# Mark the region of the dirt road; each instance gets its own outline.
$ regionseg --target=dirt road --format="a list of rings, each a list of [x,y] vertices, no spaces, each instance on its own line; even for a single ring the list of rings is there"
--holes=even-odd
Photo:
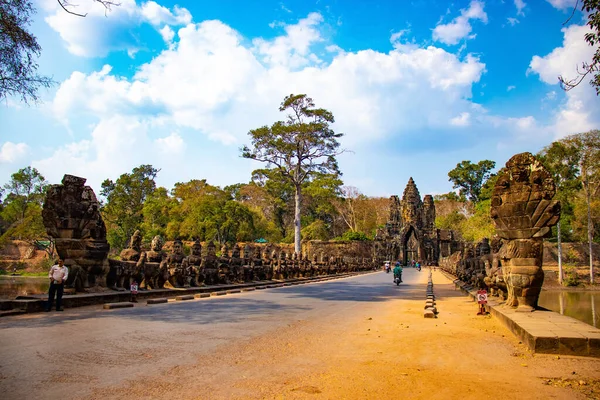
[[[439,314],[438,319],[423,319],[427,273],[408,270],[405,274],[405,285],[398,288],[392,285],[391,276],[383,273],[345,280],[356,296],[370,296],[358,300],[350,298],[341,281],[315,285],[310,295],[320,304],[312,309],[306,293],[280,291],[282,299],[278,307],[289,307],[278,314],[275,307],[240,315],[240,321],[227,320],[212,324],[200,319],[187,325],[185,311],[180,311],[176,320],[155,321],[152,314],[146,315],[148,325],[138,324],[147,334],[139,330],[116,341],[113,336],[119,320],[133,318],[133,313],[93,319],[106,328],[99,340],[105,352],[95,348],[90,338],[80,342],[75,338],[77,347],[87,343],[91,351],[45,352],[23,349],[23,356],[12,363],[4,357],[19,353],[0,350],[0,389],[12,399],[29,394],[37,398],[123,399],[153,398],[160,399],[474,399],[492,398],[513,399],[573,399],[600,398],[600,361],[589,358],[530,354],[516,338],[491,317],[476,316],[477,306],[453,288],[450,281],[436,271],[433,276]],[[31,387],[15,387],[14,378],[28,369],[35,371],[37,362],[46,364],[53,355],[57,360],[54,370],[30,375]],[[0,341],[9,333],[18,334],[21,327],[12,328],[10,323],[3,320],[0,324]],[[255,302],[268,294],[248,294],[245,300]],[[58,329],[49,323],[39,329]],[[63,322],[76,328],[76,321]]]

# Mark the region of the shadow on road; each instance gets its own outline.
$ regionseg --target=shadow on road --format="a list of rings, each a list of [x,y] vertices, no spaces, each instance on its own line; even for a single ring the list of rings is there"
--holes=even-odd
[[[216,300],[180,302],[149,306],[147,307],[141,304],[133,308],[121,309],[108,311],[90,310],[70,310],[62,314],[54,313],[50,315],[43,313],[15,318],[0,324],[0,329],[4,327],[19,328],[36,328],[52,326],[59,324],[90,319],[124,317],[129,319],[173,323],[201,324],[218,323],[237,323],[251,316],[254,317],[262,315],[267,316],[277,312],[291,312],[307,310],[311,308],[295,305],[283,305],[276,302],[255,299],[251,297],[241,298],[230,297]]]

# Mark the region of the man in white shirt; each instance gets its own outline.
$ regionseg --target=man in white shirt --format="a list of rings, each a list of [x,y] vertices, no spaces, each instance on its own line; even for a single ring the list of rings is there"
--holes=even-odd
[[[50,285],[48,303],[46,310],[47,312],[51,311],[51,310],[55,295],[56,293],[56,311],[63,311],[62,304],[62,299],[64,288],[64,284],[68,277],[68,268],[64,265],[64,261],[61,259],[59,259],[57,264],[52,266],[49,272]]]

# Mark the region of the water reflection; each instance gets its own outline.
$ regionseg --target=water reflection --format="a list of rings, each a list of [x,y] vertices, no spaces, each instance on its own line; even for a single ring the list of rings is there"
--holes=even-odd
[[[542,307],[577,319],[598,328],[599,317],[597,313],[598,305],[596,302],[600,300],[600,292],[582,291],[542,291],[538,304]]]
[[[5,276],[0,278],[0,299],[13,299],[19,296],[25,296],[29,295],[47,293],[49,288],[49,280],[45,277],[19,277]]]

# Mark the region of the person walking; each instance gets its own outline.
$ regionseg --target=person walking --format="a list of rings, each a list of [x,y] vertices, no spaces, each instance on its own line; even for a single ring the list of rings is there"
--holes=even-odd
[[[64,260],[59,259],[57,263],[50,268],[49,275],[50,283],[48,303],[46,310],[46,312],[50,312],[54,301],[55,294],[56,296],[56,311],[63,311],[62,304],[62,298],[64,290],[64,284],[68,277],[68,268],[64,264]]]

